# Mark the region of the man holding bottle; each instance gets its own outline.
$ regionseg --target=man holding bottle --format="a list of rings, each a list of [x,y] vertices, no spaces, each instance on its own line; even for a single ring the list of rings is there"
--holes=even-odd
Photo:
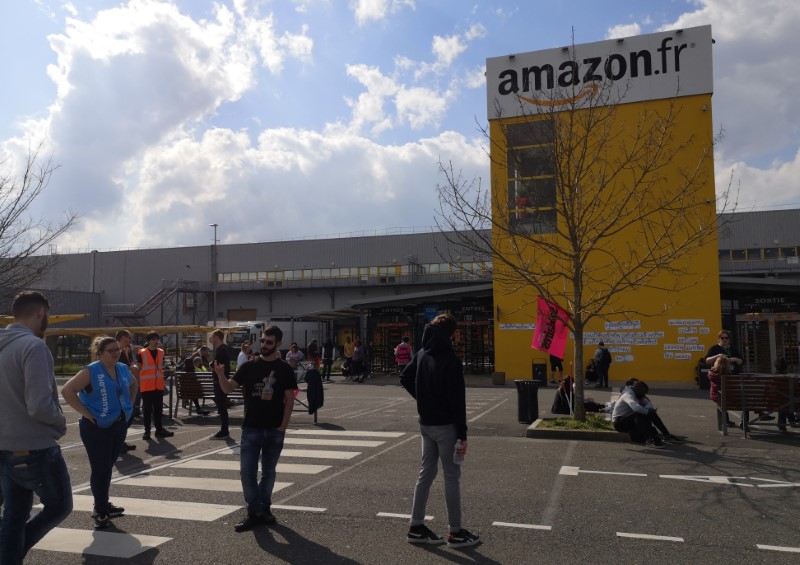
[[[449,525],[448,546],[456,548],[474,546],[481,542],[479,538],[461,527],[460,465],[467,451],[467,434],[465,388],[462,363],[453,350],[451,339],[456,329],[456,320],[451,314],[440,314],[425,328],[422,339],[422,348],[404,369],[400,378],[402,386],[416,399],[422,443],[422,460],[418,479],[415,487],[410,527],[407,537],[409,543],[438,545],[446,542],[424,525],[425,511],[431,485],[437,473],[438,461],[441,460],[445,485],[445,498]]]
[[[244,416],[240,446],[240,471],[243,493],[247,507],[247,516],[233,528],[238,532],[245,532],[260,524],[273,524],[276,520],[271,511],[272,493],[276,479],[276,468],[293,408],[294,392],[297,386],[293,370],[281,358],[279,349],[282,341],[282,331],[277,326],[268,326],[263,330],[259,357],[240,366],[230,379],[226,378],[224,365],[215,361],[214,368],[220,388],[225,394],[229,394],[240,386],[244,387]],[[262,463],[262,475],[259,483],[257,476],[259,459]]]

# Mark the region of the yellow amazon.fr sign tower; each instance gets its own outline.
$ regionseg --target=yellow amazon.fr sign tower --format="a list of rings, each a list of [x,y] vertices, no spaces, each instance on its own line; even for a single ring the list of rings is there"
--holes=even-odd
[[[505,373],[507,379],[531,378],[533,364],[548,364],[548,355],[531,347],[538,295],[544,297],[570,312],[573,330],[565,353],[564,367],[579,362],[572,374],[582,373],[602,340],[612,353],[611,379],[617,381],[633,377],[651,381],[693,381],[699,358],[715,342],[721,319],[713,164],[712,95],[712,42],[710,26],[698,27],[487,59],[487,110],[490,123],[496,370]],[[575,345],[577,339],[584,341],[579,355]]]

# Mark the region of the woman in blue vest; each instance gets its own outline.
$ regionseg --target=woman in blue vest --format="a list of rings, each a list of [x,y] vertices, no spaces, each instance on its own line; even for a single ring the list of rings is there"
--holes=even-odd
[[[114,337],[102,336],[95,339],[92,345],[92,351],[97,360],[81,370],[63,386],[62,395],[66,402],[82,416],[79,422],[80,436],[87,452],[91,468],[90,485],[94,500],[94,510],[92,514],[97,530],[110,526],[110,518],[121,516],[125,510],[110,503],[109,492],[113,466],[122,451],[128,422],[132,413],[131,398],[135,398],[138,383],[124,363],[119,362],[120,346]]]

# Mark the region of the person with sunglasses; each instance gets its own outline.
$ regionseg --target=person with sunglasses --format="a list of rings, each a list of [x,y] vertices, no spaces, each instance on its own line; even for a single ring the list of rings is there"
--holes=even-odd
[[[739,374],[743,366],[743,359],[737,349],[733,346],[730,332],[726,330],[721,330],[718,334],[718,343],[712,346],[706,355],[705,362],[709,367],[713,367],[718,359],[727,357],[730,369],[730,374]],[[767,412],[760,411],[757,418],[750,422],[774,420],[774,416]],[[742,428],[746,426],[749,419],[747,413],[742,413],[739,427]]]
[[[271,524],[277,521],[271,511],[272,493],[276,478],[276,468],[282,449],[294,402],[294,392],[297,386],[293,370],[280,356],[283,331],[276,326],[268,326],[263,330],[259,357],[240,366],[229,380],[226,376],[224,366],[215,360],[213,368],[220,388],[227,395],[242,386],[245,400],[240,447],[240,475],[247,512],[246,517],[234,526],[235,532],[244,532],[260,525]],[[262,467],[261,481],[257,480],[259,459]]]
[[[109,519],[123,515],[124,509],[109,502],[109,493],[114,463],[122,452],[129,419],[133,411],[131,398],[135,397],[138,384],[127,366],[119,361],[121,348],[117,340],[109,336],[100,336],[93,341],[92,350],[97,360],[82,369],[63,386],[61,394],[65,401],[83,417],[79,421],[80,437],[85,447],[91,467],[90,486],[94,499],[94,510],[92,514],[96,529],[107,528],[111,523]]]
[[[708,367],[713,366],[719,357],[727,357],[731,367],[731,374],[738,374],[743,364],[743,360],[731,341],[730,332],[726,330],[721,330],[718,334],[718,343],[712,346],[706,355],[705,362]]]

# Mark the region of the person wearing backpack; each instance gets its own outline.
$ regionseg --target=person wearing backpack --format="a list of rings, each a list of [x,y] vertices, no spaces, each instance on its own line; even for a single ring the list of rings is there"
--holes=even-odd
[[[608,374],[612,359],[610,352],[605,346],[603,341],[600,341],[597,349],[594,355],[595,364],[598,381],[596,388],[608,388]]]

